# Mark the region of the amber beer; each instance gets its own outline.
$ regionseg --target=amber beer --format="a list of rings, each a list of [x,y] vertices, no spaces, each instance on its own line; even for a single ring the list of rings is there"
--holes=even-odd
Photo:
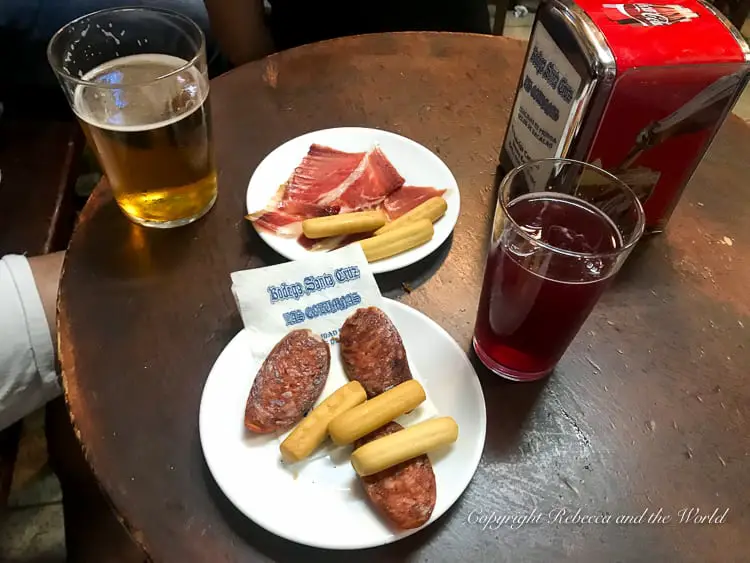
[[[216,173],[210,142],[210,114],[208,104],[208,83],[196,69],[179,70],[187,65],[187,61],[166,55],[142,54],[113,60],[90,71],[82,80],[89,82],[122,85],[123,88],[99,88],[82,85],[76,89],[73,108],[110,181],[116,201],[127,215],[136,222],[150,226],[168,226],[196,219],[209,210],[217,195]],[[128,88],[136,84],[149,84],[138,88]]]
[[[116,201],[129,219],[144,226],[166,228],[184,225],[201,217],[211,208],[217,197],[217,176],[212,152],[208,77],[204,35],[196,23],[176,12],[153,8],[126,7],[101,10],[81,17],[67,24],[52,37],[47,50],[49,62],[109,181]]]

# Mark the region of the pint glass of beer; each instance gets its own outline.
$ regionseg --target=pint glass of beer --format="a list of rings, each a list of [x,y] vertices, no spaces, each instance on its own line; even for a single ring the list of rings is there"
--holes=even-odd
[[[134,7],[102,10],[74,20],[56,33],[48,45],[48,59],[112,187],[116,201],[127,217],[144,226],[166,228],[187,224],[201,217],[212,207],[217,196],[216,174],[212,149],[205,39],[201,30],[193,21],[179,14],[164,10]]]

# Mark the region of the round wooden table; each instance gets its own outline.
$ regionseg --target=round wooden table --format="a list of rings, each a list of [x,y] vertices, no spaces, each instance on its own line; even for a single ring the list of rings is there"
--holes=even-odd
[[[279,262],[243,218],[246,184],[257,163],[277,145],[306,131],[335,126],[370,126],[396,131],[428,146],[444,159],[462,187],[462,213],[452,239],[429,260],[378,279],[384,292],[428,314],[469,351],[494,195],[493,175],[526,45],[506,38],[425,33],[376,35],[330,41],[285,52],[235,70],[212,82],[212,103],[221,194],[213,211],[194,225],[167,231],[145,229],[127,221],[104,186],[99,188],[86,206],[69,249],[62,283],[59,320],[61,361],[69,409],[89,463],[134,538],[155,561],[349,561],[353,554],[307,548],[279,539],[241,516],[219,491],[204,463],[198,433],[198,411],[203,382],[220,351],[242,327],[230,290],[229,272]],[[750,314],[750,184],[750,129],[732,116],[694,177],[666,232],[643,241],[589,319],[551,378],[534,384],[511,384],[478,367],[488,411],[487,439],[481,463],[465,494],[438,522],[399,543],[355,554],[357,560],[482,561],[739,561],[750,552],[750,389],[748,382]],[[724,523],[679,523],[691,508]],[[531,521],[501,524],[500,517],[526,517]],[[611,514],[609,524],[580,519]],[[617,523],[617,517],[640,517],[642,522]]]

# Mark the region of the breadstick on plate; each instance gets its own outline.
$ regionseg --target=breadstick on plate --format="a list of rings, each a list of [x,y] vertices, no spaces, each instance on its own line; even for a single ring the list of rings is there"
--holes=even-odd
[[[386,214],[382,211],[365,211],[361,212],[344,213],[335,215],[313,218],[302,221],[302,228],[303,232],[308,238],[315,239],[348,234],[363,233],[371,232],[385,225],[386,221]]]
[[[340,414],[345,412],[366,400],[366,393],[360,382],[352,381],[334,392],[308,414],[282,443],[280,449],[283,459],[288,462],[296,462],[308,457],[325,439],[330,421]]]
[[[353,452],[351,458],[351,463],[358,475],[365,476],[374,474],[408,460],[427,453],[442,446],[450,444],[456,441],[458,436],[458,427],[454,419],[450,417],[441,417],[428,420],[365,444]]]
[[[437,196],[427,200],[408,212],[383,226],[373,233],[376,235],[380,235],[411,222],[421,219],[427,219],[434,223],[444,215],[447,210],[447,202],[442,196]]]
[[[408,222],[385,233],[365,239],[359,242],[369,263],[396,255],[421,245],[431,240],[434,234],[434,228],[430,219],[420,219]]]
[[[339,445],[349,444],[413,409],[425,400],[426,396],[423,387],[415,380],[408,380],[357,406],[339,415],[331,421],[328,429],[333,442]]]

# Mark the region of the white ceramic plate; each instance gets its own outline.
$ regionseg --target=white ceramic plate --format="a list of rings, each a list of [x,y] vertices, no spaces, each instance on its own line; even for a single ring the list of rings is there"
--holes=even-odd
[[[404,253],[370,264],[375,274],[396,270],[414,263],[430,254],[446,240],[455,226],[460,210],[460,195],[456,180],[446,165],[430,150],[412,140],[390,132],[366,128],[347,127],[321,130],[305,134],[283,144],[270,153],[255,170],[249,182],[246,199],[248,213],[259,211],[265,207],[280,185],[284,183],[307,153],[311,144],[316,143],[349,152],[367,151],[377,144],[405,180],[405,185],[427,186],[446,190],[444,196],[448,204],[446,214],[434,224],[435,234],[429,242]],[[303,258],[311,253],[293,239],[280,237],[258,229],[259,236],[278,253],[291,260]]]
[[[199,424],[201,442],[207,464],[217,484],[232,503],[251,520],[274,534],[302,544],[329,549],[351,549],[366,548],[394,542],[418,530],[396,531],[383,520],[369,503],[349,461],[350,448],[333,450],[337,455],[312,456],[313,460],[293,469],[281,464],[277,437],[253,435],[243,427],[245,402],[259,366],[249,355],[249,332],[242,330],[224,349],[215,363],[205,384],[200,407]],[[428,525],[436,520],[454,503],[470,482],[480,459],[485,439],[486,417],[483,394],[475,372],[462,349],[439,325],[418,311],[392,300],[384,299],[384,309],[401,334],[414,377],[420,381],[439,416],[453,416],[459,427],[459,438],[454,444],[430,456],[436,477],[437,495],[436,505]],[[341,369],[337,347],[332,352],[331,370]]]

